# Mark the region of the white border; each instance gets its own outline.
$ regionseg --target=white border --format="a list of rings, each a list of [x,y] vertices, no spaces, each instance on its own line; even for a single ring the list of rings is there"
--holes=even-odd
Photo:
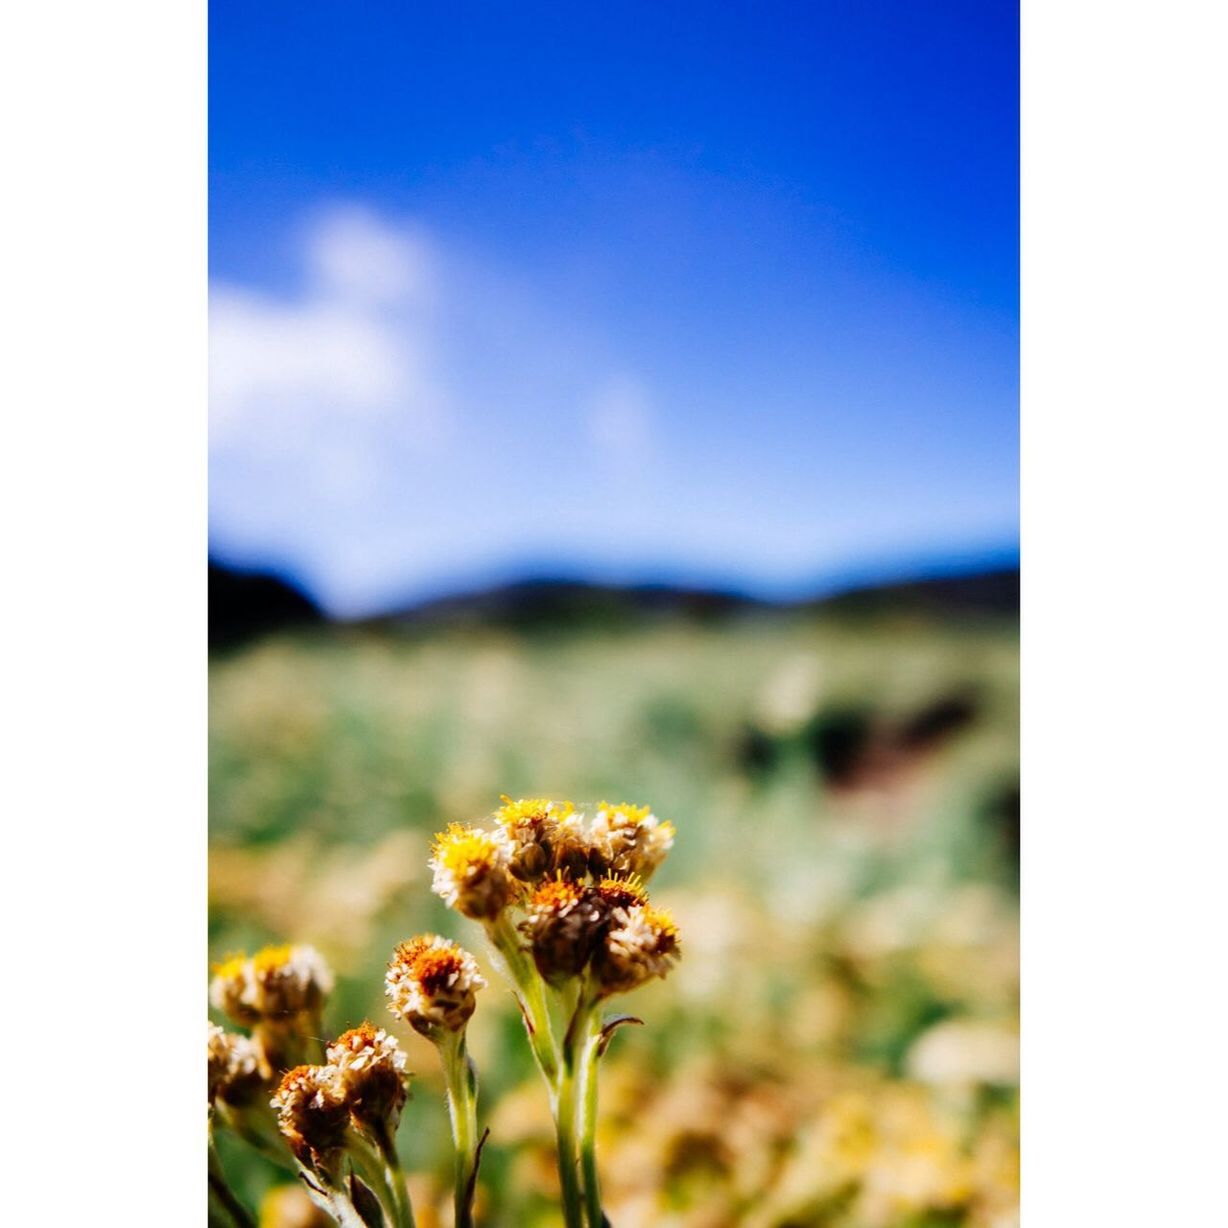
[[[1062,1225],[1208,1225],[1223,1216],[1219,1174],[1224,1164],[1223,859],[1224,626],[1222,587],[1224,504],[1224,224],[1225,9],[1215,3],[1135,4],[1029,0],[1023,16],[1023,573],[1024,1223],[1040,1228]]]
[[[1224,7],[1213,3],[1142,4],[1028,0],[1024,15],[1024,565],[1025,1221],[1035,1225],[1204,1224],[1220,1217],[1225,1081],[1222,1047],[1224,628],[1222,596],[1224,349]],[[58,1222],[80,1207],[135,1225],[204,1222],[199,1037],[204,949],[205,8],[129,0],[108,4],[6,5],[0,22],[0,114],[5,115],[3,447],[0,456],[6,587],[1,645],[7,738],[3,795],[7,1019],[4,1133],[19,1174],[5,1192],[10,1219],[35,1206]],[[142,1169],[118,1210],[114,1164],[136,1154]]]
[[[206,806],[205,682],[206,80],[204,4],[114,0],[107,3],[12,4],[0,12],[0,114],[5,128],[0,273],[5,317],[0,468],[5,575],[1,653],[6,736],[2,793],[5,1046],[2,1129],[9,1166],[4,1222],[205,1223],[202,1065]]]

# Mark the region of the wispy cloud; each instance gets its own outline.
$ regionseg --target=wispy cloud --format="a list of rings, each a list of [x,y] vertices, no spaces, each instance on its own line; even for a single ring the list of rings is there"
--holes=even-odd
[[[576,483],[633,466],[654,446],[653,403],[644,381],[605,359],[616,347],[573,319],[562,319],[523,285],[410,223],[344,204],[318,213],[301,233],[301,269],[292,290],[276,292],[221,281],[213,285],[211,299],[210,399],[213,521],[231,554],[282,558],[311,575],[334,606],[363,606],[376,591],[411,583],[414,576],[497,542],[508,553],[528,554],[565,529],[529,493],[509,509],[486,508],[491,490],[515,481],[517,471],[566,469]],[[489,518],[485,535],[475,534],[466,511]]]
[[[223,283],[214,285],[211,296],[210,389],[211,442],[213,450],[283,448],[335,423],[380,419],[416,426],[426,435],[444,412],[446,398],[434,369],[429,331],[424,321],[432,301],[431,260],[425,244],[361,211],[348,208],[323,217],[307,236],[304,253],[307,289],[299,296],[284,298]]]

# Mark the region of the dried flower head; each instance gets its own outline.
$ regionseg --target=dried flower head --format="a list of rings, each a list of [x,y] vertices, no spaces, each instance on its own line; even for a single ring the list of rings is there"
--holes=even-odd
[[[399,944],[390,963],[385,978],[385,991],[392,1012],[422,1034],[432,1038],[441,1028],[457,1032],[465,1027],[476,1006],[476,991],[485,985],[473,956],[458,945],[438,935],[422,935]]]
[[[480,828],[451,824],[445,832],[437,834],[430,865],[433,872],[433,890],[451,906],[472,919],[494,920],[516,895],[517,887],[509,869],[509,852],[506,842],[494,834]]]
[[[208,1093],[210,1105],[220,1100],[237,1107],[250,1103],[266,1083],[266,1074],[259,1047],[250,1037],[228,1032],[209,1020],[208,1029]]]
[[[327,1061],[335,1068],[338,1093],[342,1097],[357,1125],[372,1133],[383,1142],[389,1142],[396,1129],[406,1098],[406,1056],[392,1036],[367,1021],[358,1027],[347,1031],[326,1048]]]
[[[619,875],[637,875],[646,881],[666,857],[674,842],[675,830],[671,823],[659,820],[647,806],[640,807],[625,803],[614,805],[602,801],[593,819],[590,830],[592,850],[590,866],[597,873],[611,873]]]
[[[303,1065],[293,1068],[284,1075],[270,1103],[278,1116],[278,1127],[296,1157],[304,1166],[317,1171],[332,1171],[340,1160],[349,1121],[349,1111],[334,1066]]]
[[[632,875],[627,877],[607,876],[600,879],[594,887],[594,892],[600,907],[604,913],[611,914],[618,909],[628,909],[636,905],[646,904],[648,900],[647,892],[638,876]]]
[[[583,815],[574,811],[559,821],[554,840],[552,872],[577,879],[582,879],[591,871],[596,875],[603,872],[605,863],[595,849]]]
[[[655,977],[664,977],[680,956],[680,947],[677,927],[668,913],[644,902],[616,910],[604,943],[594,960],[594,970],[602,996],[628,991]]]
[[[265,1023],[292,1023],[301,1016],[318,1014],[332,988],[333,980],[331,971],[314,948],[306,945],[267,946],[250,958],[242,955],[232,957],[215,967],[210,993],[211,1003],[237,1022],[249,1026]]]
[[[528,939],[536,966],[543,979],[556,986],[580,973],[588,962],[599,938],[601,917],[592,889],[560,876],[540,883],[527,904],[527,917],[520,927]]]
[[[504,795],[503,805],[495,814],[499,836],[507,844],[510,872],[524,882],[536,882],[548,874],[555,865],[556,839],[560,826],[572,816],[575,808],[571,802],[540,798],[513,800]]]

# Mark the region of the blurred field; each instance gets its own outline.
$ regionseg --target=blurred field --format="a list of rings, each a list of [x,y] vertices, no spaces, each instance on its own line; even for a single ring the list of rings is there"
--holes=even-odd
[[[450,1153],[435,1054],[386,1015],[381,973],[395,941],[427,928],[452,935],[484,957],[478,933],[430,895],[426,862],[431,834],[449,820],[481,819],[505,793],[648,802],[680,830],[676,848],[654,882],[654,897],[677,913],[685,954],[676,975],[627,1001],[648,1026],[621,1031],[604,1066],[600,1154],[609,1212],[615,1226],[925,1228],[961,1224],[1000,1228],[1017,1223],[1017,1036],[1018,642],[1013,622],[827,618],[810,614],[531,635],[476,630],[403,634],[324,629],[266,641],[214,660],[211,669],[211,958],[272,939],[315,942],[340,974],[328,1021],[335,1032],[369,1017],[396,1030],[418,1075],[400,1136],[415,1177],[420,1228],[444,1222]],[[511,997],[492,973],[470,1032],[482,1079],[481,1118],[492,1127],[479,1202],[483,1223],[529,1228],[557,1224],[548,1113]],[[253,1206],[277,1174],[228,1145],[224,1159]]]

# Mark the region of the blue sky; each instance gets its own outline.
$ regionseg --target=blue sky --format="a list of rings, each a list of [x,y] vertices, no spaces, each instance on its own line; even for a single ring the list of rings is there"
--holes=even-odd
[[[221,558],[287,571],[337,613],[351,614],[528,572],[724,583],[774,596],[801,592],[850,573],[907,568],[911,560],[983,556],[1013,548],[1018,536],[1017,8],[1001,3],[488,5],[212,3],[210,7],[211,541]]]

